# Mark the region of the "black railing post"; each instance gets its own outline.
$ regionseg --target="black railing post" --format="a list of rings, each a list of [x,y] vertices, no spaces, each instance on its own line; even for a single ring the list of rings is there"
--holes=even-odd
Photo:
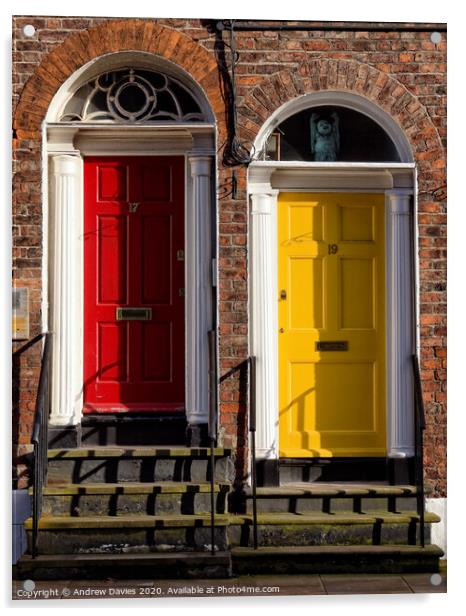
[[[249,426],[250,436],[251,458],[251,480],[253,516],[253,546],[255,550],[258,548],[257,525],[257,496],[256,457],[256,445],[255,441],[256,427],[256,357],[252,356],[249,359],[250,370],[249,379]]]
[[[211,555],[215,556],[215,451],[217,431],[217,409],[216,392],[217,388],[216,369],[216,338],[215,331],[208,331],[208,338],[209,360],[209,406],[208,433],[210,448],[210,465],[211,469],[210,476],[210,484],[211,518],[210,522],[211,530]]]
[[[33,455],[32,469],[33,475],[33,488],[32,511],[32,559],[36,558],[37,554],[38,523],[39,517],[38,492],[38,488],[36,480],[38,473],[37,467],[38,453],[38,448],[36,444],[34,444]]]
[[[39,523],[42,513],[42,501],[43,489],[47,476],[48,425],[48,420],[50,401],[50,372],[49,368],[51,351],[51,333],[45,334],[45,342],[42,355],[40,375],[35,407],[34,421],[31,442],[33,445],[33,462],[32,466],[33,476],[33,500],[32,523],[32,557],[36,558],[38,554],[38,533]]]
[[[417,511],[419,516],[420,532],[420,545],[425,548],[425,513],[424,490],[423,434],[425,427],[425,413],[423,401],[419,361],[417,355],[412,356],[414,379],[415,422],[415,477],[416,491]]]

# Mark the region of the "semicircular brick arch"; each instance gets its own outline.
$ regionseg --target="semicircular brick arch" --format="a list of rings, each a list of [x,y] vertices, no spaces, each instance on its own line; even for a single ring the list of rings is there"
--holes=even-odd
[[[239,113],[244,119],[239,121],[242,137],[253,143],[261,128],[276,110],[292,100],[305,94],[327,90],[350,92],[362,96],[387,112],[404,132],[411,146],[414,158],[418,165],[426,169],[436,160],[444,160],[443,147],[437,130],[425,108],[411,92],[400,82],[388,74],[370,66],[353,60],[320,59],[303,63],[297,71],[286,69],[268,76],[251,91],[244,101]]]
[[[53,97],[63,83],[67,79],[78,69],[92,60],[106,54],[124,51],[141,51],[158,55],[174,63],[191,75],[204,92],[217,119],[220,133],[224,133],[225,119],[225,106],[219,86],[218,68],[214,58],[206,49],[181,32],[153,22],[139,19],[110,20],[88,30],[84,30],[70,36],[46,56],[25,85],[14,114],[14,127],[18,134],[31,135],[39,131]]]

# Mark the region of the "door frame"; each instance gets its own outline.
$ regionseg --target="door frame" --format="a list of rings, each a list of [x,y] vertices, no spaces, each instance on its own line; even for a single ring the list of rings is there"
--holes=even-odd
[[[414,456],[413,391],[411,364],[411,354],[418,349],[418,294],[417,238],[416,171],[414,163],[330,163],[271,161],[255,161],[249,166],[248,189],[250,201],[249,274],[250,322],[250,355],[256,356],[257,458],[264,460],[278,460],[278,304],[277,203],[280,190],[288,192],[378,192],[385,195],[386,357],[386,392],[387,458],[408,458]]]
[[[179,155],[185,158],[185,368],[186,415],[189,425],[206,424],[208,417],[208,352],[207,333],[215,323],[214,298],[217,279],[215,255],[217,250],[217,223],[215,189],[215,125],[204,123],[175,125],[136,126],[48,123],[43,126],[44,159],[43,172],[43,271],[44,289],[42,311],[44,329],[53,332],[53,349],[51,379],[51,411],[49,423],[54,426],[75,426],[81,422],[83,399],[83,156],[156,156]]]

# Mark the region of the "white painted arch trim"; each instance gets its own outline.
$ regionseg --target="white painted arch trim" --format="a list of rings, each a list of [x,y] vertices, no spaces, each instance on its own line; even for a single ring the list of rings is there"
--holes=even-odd
[[[414,453],[412,375],[410,365],[411,355],[415,348],[415,307],[418,302],[415,286],[414,249],[415,236],[413,232],[415,179],[415,168],[413,163],[385,165],[374,163],[345,164],[341,163],[278,163],[256,161],[249,166],[248,188],[250,199],[249,292],[250,304],[250,354],[257,357],[257,389],[256,393],[257,419],[256,445],[258,459],[277,459],[279,455],[278,363],[277,264],[277,215],[279,190],[319,192],[378,192],[385,195],[386,228],[386,324],[387,456],[395,458],[411,457]]]
[[[185,275],[186,279],[185,354],[186,412],[188,422],[192,424],[207,423],[208,409],[207,332],[212,328],[214,315],[212,286],[217,282],[211,265],[216,249],[212,231],[212,210],[216,207],[214,190],[216,146],[215,118],[205,93],[183,69],[161,56],[139,51],[127,51],[103,55],[85,64],[62,84],[51,102],[42,128],[43,138],[43,279],[47,289],[43,295],[43,327],[54,334],[54,349],[52,361],[52,404],[50,424],[60,426],[77,425],[81,420],[83,399],[83,155],[113,156],[118,155],[181,155],[185,157]],[[58,123],[57,118],[69,99],[83,84],[101,73],[125,67],[146,68],[163,72],[181,81],[199,103],[207,121],[192,123],[158,123],[131,125],[111,123]]]
[[[366,115],[378,124],[386,132],[393,142],[403,163],[413,162],[413,155],[409,142],[400,127],[388,113],[372,102],[356,94],[344,91],[328,90],[304,94],[286,103],[277,109],[268,119],[261,128],[254,142],[254,150],[257,154],[258,160],[269,136],[278,125],[293,115],[307,109],[323,105],[340,106],[348,108]]]
[[[177,79],[189,90],[199,105],[206,119],[206,123],[215,123],[215,117],[208,101],[207,95],[185,70],[162,56],[138,50],[139,51],[127,51],[108,53],[91,60],[73,73],[59,88],[50,105],[45,118],[46,123],[55,123],[69,100],[82,85],[101,74],[110,71],[131,67],[141,69],[146,69],[159,71]],[[99,126],[105,125],[102,121]],[[112,126],[111,122],[106,124]]]

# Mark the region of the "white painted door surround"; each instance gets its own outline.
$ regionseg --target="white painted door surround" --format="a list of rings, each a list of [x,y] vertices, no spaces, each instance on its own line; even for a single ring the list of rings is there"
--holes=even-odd
[[[250,165],[248,175],[248,189],[250,197],[249,293],[250,303],[250,354],[257,357],[257,426],[256,441],[258,459],[278,459],[278,328],[277,305],[277,205],[279,191],[341,192],[379,192],[385,194],[386,232],[386,255],[387,455],[394,458],[412,457],[414,451],[413,414],[413,395],[411,355],[417,347],[417,286],[418,276],[417,253],[415,248],[416,192],[416,171],[409,142],[397,123],[381,108],[363,97],[346,91],[327,90],[306,94],[284,104],[274,112],[260,130],[254,143],[257,159]],[[361,163],[277,161],[260,161],[267,139],[279,124],[296,113],[321,105],[337,105],[365,114],[383,129],[395,145],[401,162],[397,163]]]
[[[82,157],[86,155],[157,155],[180,154],[186,157],[186,201],[185,206],[186,228],[185,242],[186,286],[186,413],[189,424],[207,423],[208,401],[208,372],[207,333],[212,327],[212,288],[211,203],[214,148],[212,127],[185,127],[175,130],[168,127],[110,127],[80,128],[49,125],[47,129],[47,150],[49,161],[49,283],[50,311],[49,320],[53,334],[54,348],[52,363],[52,406],[50,424],[57,426],[71,426],[80,422],[82,411],[83,359],[83,265],[83,172]]]
[[[349,165],[342,163],[282,163],[257,161],[249,167],[250,221],[250,283],[251,323],[250,352],[257,357],[257,430],[256,441],[258,459],[278,459],[278,366],[277,267],[277,203],[280,190],[320,192],[380,192],[385,194],[386,238],[387,408],[387,456],[397,458],[411,457],[414,451],[411,356],[415,347],[414,320],[413,214],[413,177],[414,165],[409,163],[394,163],[389,165],[357,163]]]
[[[216,144],[215,119],[204,93],[186,72],[164,58],[142,52],[121,52],[100,57],[83,66],[62,84],[50,105],[43,128],[44,158],[43,181],[43,236],[44,260],[43,329],[53,331],[51,426],[72,426],[81,422],[83,393],[83,157],[90,155],[104,156],[179,155],[185,158],[185,253],[186,303],[185,316],[186,415],[189,424],[207,424],[208,408],[208,357],[207,334],[213,323],[212,288],[215,282],[211,265],[216,249],[212,244],[213,190]],[[177,79],[197,101],[203,121],[174,121],[133,124],[113,122],[60,122],[61,113],[74,94],[81,86],[105,72],[130,67],[155,70]]]
[[[413,456],[413,401],[411,358],[415,345],[414,325],[415,321],[415,287],[413,236],[413,209],[414,163],[381,164],[377,163],[307,163],[258,161],[251,164],[249,171],[250,217],[250,250],[249,254],[251,321],[250,352],[257,357],[257,428],[256,441],[258,459],[278,459],[278,385],[277,248],[277,203],[280,190],[319,192],[380,192],[385,194],[386,228],[387,416],[387,455],[392,458]]]
[[[186,227],[185,248],[186,260],[186,413],[189,424],[207,423],[208,399],[208,358],[207,335],[212,325],[211,216],[212,175],[214,152],[212,127],[194,127],[175,130],[165,127],[116,128],[86,127],[82,129],[49,125],[47,129],[49,168],[49,286],[50,308],[49,320],[54,342],[52,365],[52,405],[50,424],[57,426],[71,426],[80,422],[82,411],[83,297],[83,243],[82,228],[83,206],[83,170],[82,157],[86,155],[143,155],[182,154],[186,159],[186,201],[185,205]]]

